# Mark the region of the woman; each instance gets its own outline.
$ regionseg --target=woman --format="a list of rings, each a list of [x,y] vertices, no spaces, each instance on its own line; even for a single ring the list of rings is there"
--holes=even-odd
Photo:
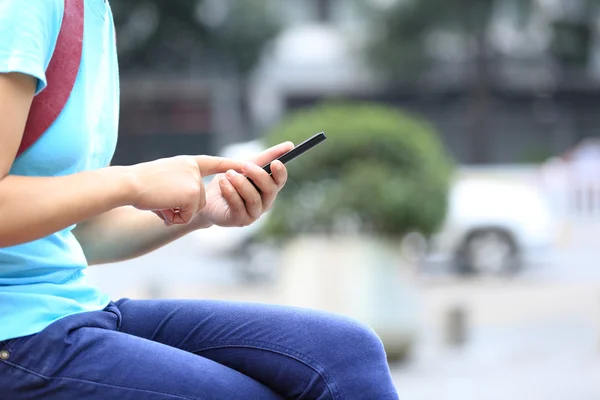
[[[204,301],[141,301],[125,299],[115,302],[87,282],[83,271],[89,265],[129,259],[152,251],[196,229],[206,229],[213,225],[240,226],[253,223],[271,206],[288,175],[283,164],[274,161],[272,178],[258,166],[273,160],[294,146],[288,142],[271,148],[248,163],[205,156],[181,156],[125,167],[108,166],[116,144],[118,119],[118,75],[112,15],[105,0],[67,0],[83,2],[85,8],[82,58],[74,86],[60,115],[33,146],[16,158],[34,98],[46,89],[46,71],[56,45],[65,9],[65,0],[0,0],[0,283],[0,392],[3,398],[18,400],[120,399],[151,400],[353,399],[378,400],[397,399],[381,342],[370,329],[350,319],[309,310],[273,306]],[[204,189],[202,176],[220,174]],[[257,191],[243,175],[250,177],[261,191]]]

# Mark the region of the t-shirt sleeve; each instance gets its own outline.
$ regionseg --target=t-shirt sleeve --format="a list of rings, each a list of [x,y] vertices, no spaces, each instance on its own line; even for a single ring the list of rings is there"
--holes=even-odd
[[[36,94],[42,91],[47,85],[45,72],[55,47],[62,20],[64,8],[64,0],[0,0],[0,73],[18,72],[35,77],[38,81]]]

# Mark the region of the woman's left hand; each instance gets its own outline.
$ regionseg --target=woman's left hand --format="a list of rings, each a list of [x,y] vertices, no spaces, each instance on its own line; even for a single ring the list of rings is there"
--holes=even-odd
[[[287,142],[270,148],[243,165],[243,175],[233,171],[222,174],[216,175],[206,189],[206,205],[195,218],[201,223],[227,227],[238,227],[250,225],[260,218],[262,214],[270,209],[279,192],[284,186],[287,180],[287,171],[284,165],[278,161],[273,161],[271,165],[271,176],[260,167],[274,160],[294,147],[293,143]],[[254,182],[260,191],[246,178],[248,177]]]

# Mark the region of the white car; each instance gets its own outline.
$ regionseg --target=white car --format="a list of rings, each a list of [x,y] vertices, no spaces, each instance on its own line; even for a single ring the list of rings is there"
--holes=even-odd
[[[459,179],[453,184],[449,198],[449,207],[446,219],[440,231],[433,236],[430,242],[430,258],[445,258],[450,260],[459,272],[492,275],[501,275],[513,273],[520,268],[526,258],[535,256],[553,245],[556,237],[557,225],[550,207],[540,190],[531,183],[490,178],[477,177]]]
[[[531,176],[531,171],[514,174],[510,170],[506,173],[482,173],[461,167],[450,189],[448,213],[440,230],[428,241],[416,235],[410,235],[404,242],[406,248],[412,247],[413,256],[426,257],[426,262],[449,262],[461,273],[492,275],[510,274],[518,270],[525,259],[549,248],[555,243],[557,224],[548,202],[539,189],[523,176]],[[206,252],[215,256],[231,257],[237,255],[245,262],[240,263],[244,277],[262,279],[276,271],[276,261],[266,246],[252,244],[250,240],[263,226],[268,214],[250,226],[242,228],[225,228],[215,227],[193,233]],[[266,146],[259,140],[228,145],[218,154],[229,158],[246,159],[264,150]],[[423,249],[414,252],[415,245]]]

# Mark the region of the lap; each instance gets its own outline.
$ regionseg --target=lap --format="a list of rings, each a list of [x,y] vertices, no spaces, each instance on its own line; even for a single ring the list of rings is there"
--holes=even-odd
[[[121,331],[195,353],[221,346],[241,345],[245,343],[249,346],[282,348],[312,358],[316,350],[327,349],[348,349],[350,345],[354,346],[353,352],[372,352],[372,345],[381,349],[381,345],[371,328],[350,318],[316,310],[275,305],[208,300],[132,300],[124,299],[115,303],[122,314]],[[359,339],[374,339],[367,343],[361,343],[368,347],[355,347]]]
[[[376,398],[380,400],[397,399],[381,342],[370,328],[349,318],[312,310],[268,305],[199,300],[130,300],[124,299],[100,312],[80,314],[62,319],[36,335],[8,342],[9,358],[0,357],[0,392],[14,394],[10,399],[19,400],[43,398],[49,400],[90,399],[155,400],[178,399],[198,400],[273,399],[349,399]]]
[[[122,314],[122,331],[207,357],[241,372],[263,383],[287,398],[341,399],[360,398],[377,398],[382,399],[397,398],[391,380],[382,343],[371,328],[350,318],[315,310],[285,306],[205,300],[125,300],[116,303]]]
[[[65,400],[84,398],[88,399],[153,400],[184,399],[188,400],[281,399],[276,394],[248,376],[209,359],[154,341],[117,331],[118,319],[110,313],[67,317],[37,335],[8,342],[4,354],[7,359],[0,362],[0,393],[10,393],[9,398],[16,400],[32,399]]]

